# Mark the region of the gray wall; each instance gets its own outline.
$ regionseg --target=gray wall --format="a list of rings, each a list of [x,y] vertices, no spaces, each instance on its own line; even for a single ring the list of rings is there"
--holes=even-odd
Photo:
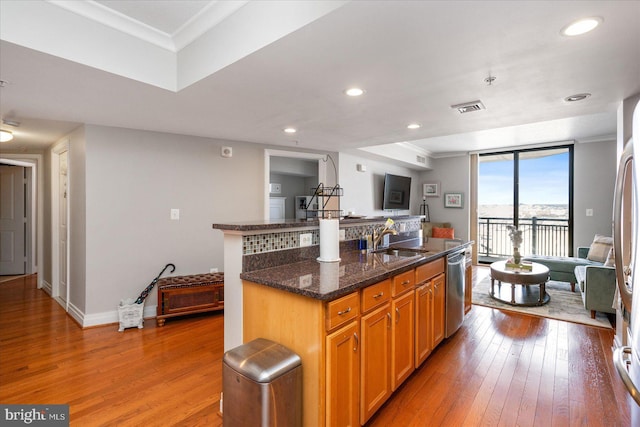
[[[112,313],[122,298],[135,298],[169,261],[177,265],[176,275],[206,272],[212,267],[223,268],[224,258],[222,233],[211,228],[212,223],[247,221],[263,218],[264,146],[151,132],[86,125],[70,135],[71,247],[70,302],[88,316],[99,320],[102,313]],[[345,189],[340,208],[362,215],[390,215],[381,209],[384,172],[413,177],[411,209],[397,214],[419,214],[423,182],[440,181],[441,197],[428,199],[432,221],[452,221],[459,237],[468,237],[469,207],[469,157],[461,156],[433,160],[434,171],[419,171],[351,154],[339,153],[339,184]],[[576,245],[588,245],[595,233],[610,234],[612,194],[616,171],[615,146],[615,141],[576,145],[575,156]],[[464,209],[445,209],[442,194],[449,191],[464,192]],[[50,236],[46,236],[43,272],[51,283]],[[233,158],[220,157],[220,147],[233,146]],[[180,221],[170,221],[170,208],[180,208]],[[50,197],[49,193],[45,205],[45,224],[50,224]],[[147,305],[153,306],[157,303],[155,291],[147,299]],[[586,218],[585,208],[594,208],[594,216]],[[357,172],[357,164],[366,165],[367,172]],[[46,153],[45,164],[50,165],[51,155]],[[50,235],[50,227],[44,230]]]
[[[469,230],[470,213],[469,206],[470,184],[470,157],[467,155],[460,156],[432,159],[433,170],[424,172],[420,176],[421,180],[421,184],[429,182],[440,182],[440,195],[437,197],[427,197],[426,201],[429,207],[430,218],[431,222],[451,222],[452,226],[455,230],[455,236],[459,238],[470,239]],[[448,192],[463,193],[463,208],[444,208],[444,194]]]
[[[121,298],[135,298],[157,275],[167,262],[175,263],[179,275],[208,272],[211,267],[223,268],[223,234],[212,229],[212,223],[251,220],[262,217],[264,201],[262,181],[264,176],[264,149],[251,144],[237,144],[225,141],[97,126],[86,126],[86,262],[73,258],[74,269],[81,271],[86,263],[86,314],[91,315],[114,311]],[[72,184],[73,197],[82,197],[81,176],[74,174]],[[85,249],[80,235],[72,238],[73,252]],[[222,145],[233,147],[233,158],[221,158],[220,151]],[[171,208],[180,208],[180,221],[169,220]],[[156,305],[156,292],[147,298],[147,305]],[[74,279],[73,289],[83,289],[82,282]],[[74,156],[71,164],[75,167],[84,160]],[[74,212],[85,212],[82,205],[73,205]],[[74,226],[79,229],[84,227],[80,218]],[[72,152],[77,141],[71,140]]]
[[[616,148],[615,140],[606,142],[580,143],[574,145],[574,249],[579,246],[589,246],[595,234],[611,236],[613,193],[617,171]],[[434,170],[421,173],[422,182],[440,181],[441,187],[441,197],[427,198],[432,222],[452,222],[458,237],[471,238],[468,234],[470,217],[469,204],[470,177],[469,172],[469,156],[458,156],[431,160]],[[442,194],[453,191],[464,191],[464,209],[445,208]],[[593,217],[586,217],[586,208],[593,208]]]
[[[589,246],[595,234],[612,236],[612,216],[613,196],[617,171],[616,140],[604,142],[575,144],[574,157],[574,249],[579,246]],[[587,208],[593,209],[593,217],[587,217],[586,213]]]

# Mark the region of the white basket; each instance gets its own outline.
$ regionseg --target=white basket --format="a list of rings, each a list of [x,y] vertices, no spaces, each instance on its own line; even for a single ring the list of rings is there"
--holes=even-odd
[[[144,304],[137,304],[131,299],[126,299],[121,301],[118,307],[119,323],[119,327],[118,331],[121,332],[126,328],[135,327],[142,329],[144,325],[143,322],[143,314]]]

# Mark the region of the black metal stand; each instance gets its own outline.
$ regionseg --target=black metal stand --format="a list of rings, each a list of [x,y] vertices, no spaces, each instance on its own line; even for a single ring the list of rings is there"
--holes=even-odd
[[[424,215],[424,217],[421,222],[430,222],[430,219],[429,208],[425,198],[423,198],[423,202],[420,206],[420,215]]]

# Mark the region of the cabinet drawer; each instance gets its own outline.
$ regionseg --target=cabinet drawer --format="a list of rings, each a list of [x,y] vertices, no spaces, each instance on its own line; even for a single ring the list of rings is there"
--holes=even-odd
[[[445,261],[444,257],[420,266],[416,268],[415,280],[417,284],[419,284],[439,274],[444,273],[445,269]]]
[[[412,270],[399,274],[393,278],[392,285],[392,296],[394,297],[405,291],[413,288],[415,284],[415,270]]]
[[[327,303],[326,316],[326,330],[331,330],[349,321],[358,317],[360,311],[359,296],[358,292],[354,292],[331,302]]]
[[[362,312],[364,313],[388,301],[391,296],[391,278],[365,288],[362,291]]]

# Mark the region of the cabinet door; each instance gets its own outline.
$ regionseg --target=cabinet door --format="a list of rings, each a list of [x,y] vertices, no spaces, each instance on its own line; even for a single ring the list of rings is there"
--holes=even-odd
[[[391,323],[390,303],[387,303],[361,318],[361,335],[362,339],[361,356],[361,383],[360,421],[362,425],[378,410],[391,394],[391,365],[390,361]]]
[[[444,338],[445,332],[445,276],[441,274],[432,279],[433,293],[433,336],[432,349],[436,347]]]
[[[433,296],[432,283],[428,281],[417,288],[415,292],[416,298],[416,317],[415,326],[416,330],[415,337],[415,367],[418,368],[429,355],[432,349],[432,344],[433,340],[432,335],[432,300]]]
[[[392,390],[396,390],[399,385],[414,371],[414,343],[415,342],[414,329],[415,316],[414,309],[414,292],[408,292],[392,301],[392,344],[391,348],[392,352]]]
[[[326,337],[326,426],[359,426],[359,386],[360,352],[358,322],[354,321]]]

